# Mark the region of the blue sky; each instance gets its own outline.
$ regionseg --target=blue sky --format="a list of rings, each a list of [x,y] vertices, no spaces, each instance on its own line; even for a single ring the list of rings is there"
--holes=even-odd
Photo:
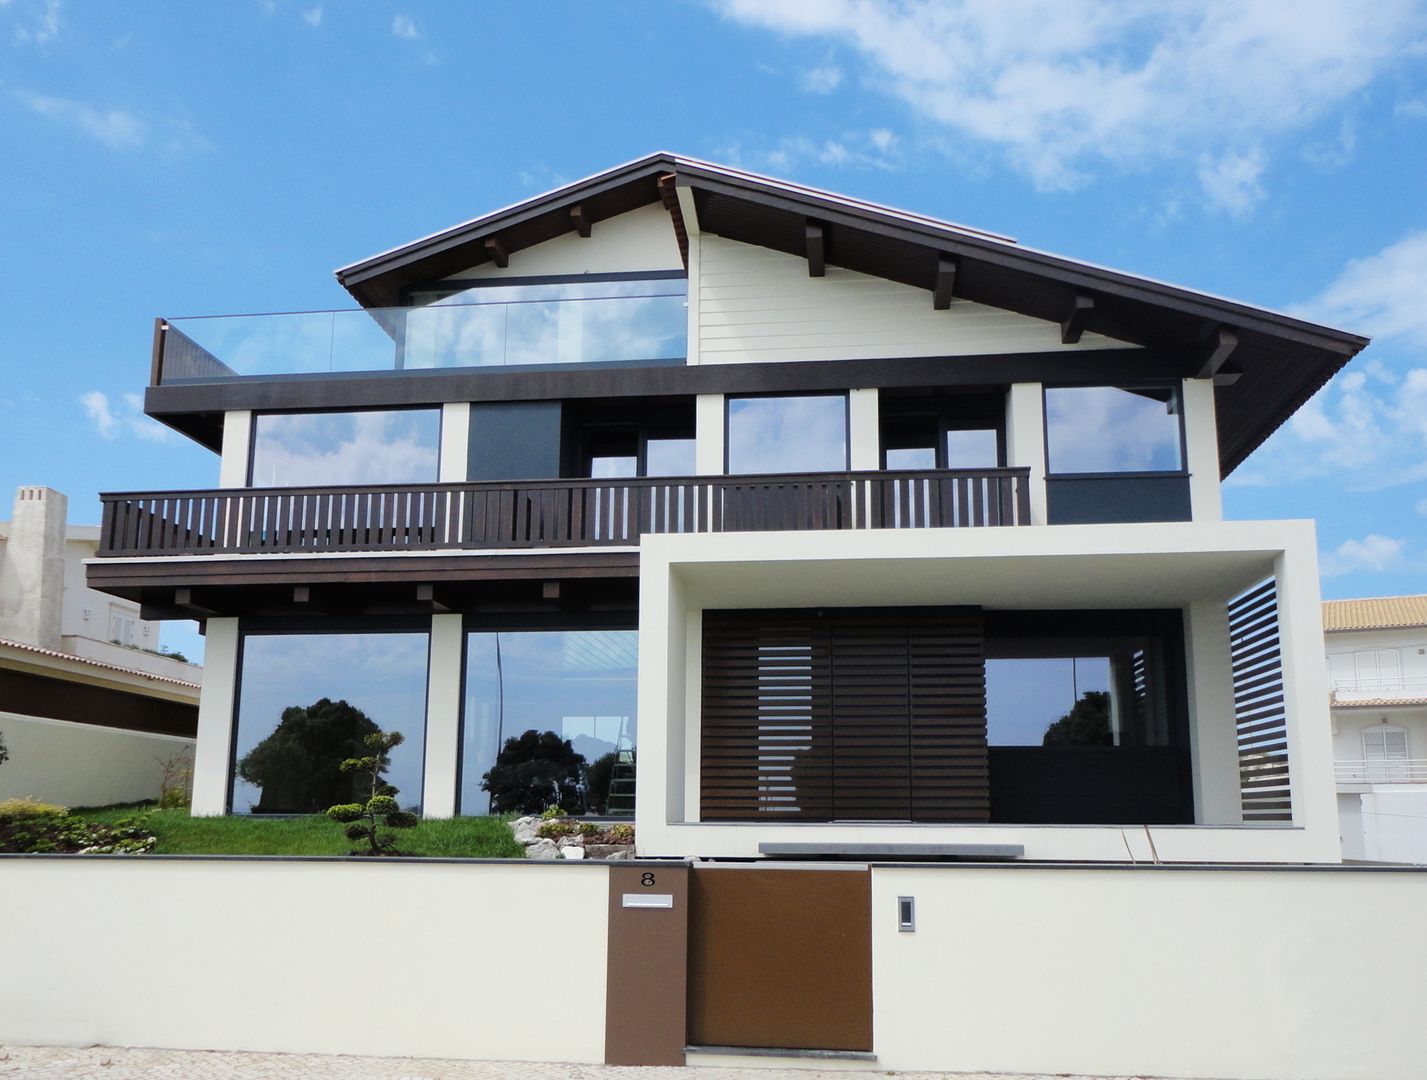
[[[71,521],[97,521],[97,491],[214,485],[217,459],[141,415],[152,317],[350,306],[332,268],[656,149],[671,149],[1006,233],[1027,244],[1372,334],[1375,344],[1230,479],[1226,509],[1234,517],[1317,517],[1327,597],[1427,592],[1427,7],[1393,2],[1158,3],[1146,0],[943,3],[749,0],[665,3],[159,2],[119,4],[0,0],[0,357],[9,376],[0,392],[0,505],[18,484],[45,483],[71,496]]]

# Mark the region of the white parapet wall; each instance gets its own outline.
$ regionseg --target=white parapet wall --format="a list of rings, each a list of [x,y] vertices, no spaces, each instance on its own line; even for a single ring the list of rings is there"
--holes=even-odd
[[[1227,1080],[1416,1080],[1427,1074],[1421,1049],[1423,960],[1427,955],[1427,870],[1367,869],[898,867],[873,869],[874,1037],[878,1069],[1220,1078]],[[898,931],[898,897],[915,898],[915,932]],[[1391,934],[1363,934],[1366,913]]]
[[[174,764],[175,780],[179,769],[192,766],[194,739],[0,712],[0,732],[11,757],[0,769],[0,798],[30,797],[65,806],[97,806],[154,799],[159,795],[166,762]]]
[[[42,856],[0,859],[6,897],[0,928],[0,950],[7,978],[0,980],[0,1043],[151,1046],[176,1048],[599,1062],[604,1056],[609,871],[603,864],[512,862],[508,865],[385,861],[126,858]]]

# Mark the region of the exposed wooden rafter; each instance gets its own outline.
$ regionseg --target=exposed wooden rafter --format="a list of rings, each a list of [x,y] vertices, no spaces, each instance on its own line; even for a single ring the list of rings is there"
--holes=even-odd
[[[822,223],[810,220],[805,223],[805,247],[809,277],[824,277],[826,272],[825,253],[825,227]]]
[[[505,246],[498,237],[489,237],[484,240],[483,247],[489,259],[499,268],[507,268],[509,261],[509,254]]]
[[[936,276],[933,292],[933,307],[936,311],[949,309],[954,293],[958,264],[955,257],[943,254],[938,256]]]
[[[1238,337],[1236,333],[1220,325],[1208,337],[1208,350],[1197,373],[1197,378],[1213,378],[1217,376],[1238,347]]]
[[[571,225],[580,237],[587,238],[591,236],[592,224],[585,211],[583,204],[578,204],[570,208],[569,213]]]
[[[689,245],[688,234],[681,206],[677,195],[675,174],[671,172],[659,176],[658,185],[661,202],[670,215],[683,265],[686,271],[689,265]]]
[[[197,616],[210,616],[218,614],[216,610],[201,603],[199,598],[191,587],[177,587],[174,591],[174,607]]]
[[[455,610],[456,606],[447,590],[431,583],[417,583],[416,588],[416,602],[436,614],[447,614]]]
[[[1061,339],[1063,344],[1074,344],[1080,341],[1090,315],[1094,309],[1094,300],[1088,296],[1077,293],[1070,310],[1061,322]]]

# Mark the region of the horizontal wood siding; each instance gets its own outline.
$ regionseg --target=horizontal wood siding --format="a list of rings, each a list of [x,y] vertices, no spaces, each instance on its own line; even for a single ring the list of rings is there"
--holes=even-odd
[[[1062,345],[1059,324],[963,300],[953,300],[948,310],[934,311],[930,292],[846,269],[829,262],[824,277],[810,278],[805,259],[704,233],[699,244],[698,301],[699,360],[700,364],[882,358],[888,356],[943,356],[1136,347],[1098,334],[1085,333],[1076,345]]]
[[[701,746],[701,820],[767,820],[987,821],[989,812],[982,622],[978,609],[705,612],[704,623]]]

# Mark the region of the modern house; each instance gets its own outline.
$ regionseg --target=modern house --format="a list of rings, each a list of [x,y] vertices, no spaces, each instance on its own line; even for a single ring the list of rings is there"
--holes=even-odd
[[[1334,863],[1339,849],[1313,525],[1304,521],[1224,521],[1219,482],[1367,343],[1341,330],[1031,249],[1010,238],[661,152],[342,268],[336,277],[361,306],[350,311],[157,320],[146,412],[219,455],[213,490],[109,493],[90,586],[141,604],[144,619],[201,618],[207,631],[194,813],[281,812],[319,807],[320,730],[403,730],[391,773],[403,802],[432,817],[489,812],[483,781],[512,735],[553,731],[585,760],[581,797],[606,814],[634,813],[641,856],[723,858],[928,856],[1041,860]]]
[[[0,770],[0,798],[31,796],[66,805],[91,806],[158,797],[166,761],[192,757],[196,732],[201,669],[159,649],[160,623],[142,619],[139,604],[92,590],[85,585],[85,562],[94,557],[99,541],[99,527],[67,525],[67,497],[47,487],[29,486],[17,490],[10,521],[0,522],[0,733],[10,757]]]
[[[1427,595],[1327,601],[1323,609],[1331,694],[1334,757],[1344,859],[1427,864]]]

